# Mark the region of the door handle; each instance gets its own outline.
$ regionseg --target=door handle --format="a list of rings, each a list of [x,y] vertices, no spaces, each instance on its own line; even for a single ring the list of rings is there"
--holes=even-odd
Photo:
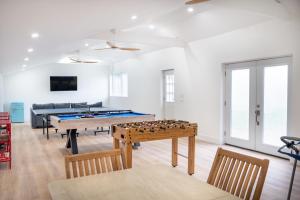
[[[256,123],[258,127],[260,124],[259,120],[258,119],[259,115],[260,117],[260,110],[256,110],[255,112],[256,116]]]

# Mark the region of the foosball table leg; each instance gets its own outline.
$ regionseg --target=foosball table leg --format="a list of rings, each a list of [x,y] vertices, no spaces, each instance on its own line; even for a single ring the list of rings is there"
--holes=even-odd
[[[195,162],[195,136],[189,136],[188,139],[188,174],[190,175],[194,174]]]
[[[178,153],[177,155],[178,151],[178,138],[172,138],[172,166],[175,167],[178,165]]]
[[[126,142],[124,148],[124,152],[125,156],[126,164],[127,169],[132,168],[132,143],[130,142],[131,143],[127,142],[129,143]]]

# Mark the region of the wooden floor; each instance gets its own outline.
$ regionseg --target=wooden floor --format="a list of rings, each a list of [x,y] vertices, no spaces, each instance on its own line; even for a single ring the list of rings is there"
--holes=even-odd
[[[20,125],[13,125],[13,161],[12,170],[8,170],[6,164],[0,164],[0,199],[7,200],[14,199],[16,200],[51,199],[47,187],[48,182],[60,179],[65,179],[64,166],[64,155],[68,154],[64,147],[66,138],[62,139],[59,134],[56,134],[51,130],[50,140],[46,140],[40,129],[36,129],[32,130],[28,125]],[[233,150],[262,158],[266,158],[270,160],[270,165],[265,185],[263,191],[262,198],[267,200],[286,199],[292,167],[289,161],[229,146],[222,146],[224,148]],[[138,165],[158,163],[164,164],[170,166],[171,154],[171,143],[168,139],[164,141],[159,141],[143,143],[140,149],[133,152],[133,166]],[[217,147],[216,145],[201,142],[197,142],[196,151],[196,172],[194,176],[202,181],[206,181]],[[105,134],[94,136],[91,132],[87,132],[80,135],[78,139],[79,152],[88,152],[112,148],[112,139],[109,135]],[[300,199],[300,168],[298,167],[295,178],[292,199]],[[179,153],[187,155],[187,141],[183,139],[179,141]],[[187,166],[187,160],[180,156],[178,170],[186,172]]]

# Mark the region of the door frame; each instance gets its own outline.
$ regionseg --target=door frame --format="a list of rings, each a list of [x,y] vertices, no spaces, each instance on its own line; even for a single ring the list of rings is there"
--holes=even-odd
[[[254,134],[256,130],[256,126],[254,122],[255,117],[255,113],[253,111],[255,110],[255,106],[253,102],[256,102],[255,96],[251,95],[252,94],[256,92],[256,74],[257,76],[256,70],[257,62],[255,61],[249,61],[247,62],[242,63],[226,64],[225,67],[225,78],[224,76],[225,82],[225,93],[226,91],[224,98],[225,102],[224,103],[224,119],[225,123],[224,130],[224,139],[225,143],[240,143],[242,148],[253,149],[255,148],[256,135]],[[231,84],[228,84],[228,81],[231,81],[231,73],[227,73],[227,70],[233,70],[235,69],[249,69],[249,87],[250,85],[249,92],[249,140],[246,141],[241,139],[235,138],[231,138],[227,132],[226,131],[230,129],[229,124],[230,126],[230,121],[227,117],[230,112],[231,105],[231,101],[229,99],[225,99],[231,96]],[[232,65],[229,68],[228,65]],[[253,66],[250,65],[252,64]]]
[[[261,76],[263,76],[258,79],[258,85],[262,85],[261,89],[262,91],[257,90],[257,101],[262,101],[260,105],[261,113],[263,112],[264,108],[264,102],[263,104],[264,98],[263,99],[264,90],[263,92],[264,86],[264,73],[259,73],[259,71],[262,71],[266,65],[270,64],[270,65],[274,64],[278,65],[283,64],[288,64],[288,70],[287,101],[287,136],[291,136],[291,87],[292,83],[291,79],[292,75],[291,71],[292,69],[292,58],[291,56],[287,57],[274,58],[270,59],[266,59],[259,62],[257,67],[259,69],[257,73]],[[259,137],[256,138],[256,145],[257,143],[255,150],[260,152],[264,152],[270,154],[282,157],[284,157],[283,154],[278,153],[277,151],[277,147],[275,146],[270,145],[262,143],[263,133],[263,128],[261,125],[259,128],[259,133],[260,131]],[[264,125],[263,118],[263,117],[260,118],[260,123]],[[284,143],[281,144],[284,145]]]
[[[236,64],[250,62],[256,62],[260,61],[260,62],[277,59],[286,59],[288,64],[288,81],[287,104],[288,102],[287,109],[287,136],[291,136],[291,105],[292,97],[291,99],[292,91],[292,85],[293,63],[293,54],[286,54],[288,55],[284,55],[276,57],[267,57],[250,60],[244,60],[233,62],[229,62],[223,63],[221,64],[222,78],[222,98],[221,102],[222,110],[222,119],[221,140],[222,144],[227,144],[226,141],[227,119],[227,110],[229,106],[225,105],[227,104],[226,100],[227,92],[228,91],[226,87],[227,87],[226,80],[227,82],[226,67],[230,64]],[[248,149],[253,150],[259,152],[281,157],[285,158],[289,158],[288,157],[282,154],[280,154],[276,151],[271,153],[267,152],[255,148],[253,149],[249,148],[245,148]],[[240,147],[243,148],[245,147]]]
[[[161,70],[161,74],[162,86],[161,85],[162,91],[161,89],[162,93],[161,97],[162,101],[162,118],[165,119],[166,119],[166,104],[165,97],[166,99],[165,95],[166,93],[165,82],[165,73],[171,71],[172,71],[174,76],[174,93],[175,95],[175,89],[176,83],[175,78],[176,80],[175,73],[175,69],[173,68],[167,68],[169,69],[165,69]],[[174,100],[173,104],[175,105],[172,106],[175,106],[176,98],[175,100],[175,96],[174,96]],[[174,108],[174,113],[175,111],[175,107]],[[175,116],[175,113],[174,114]]]

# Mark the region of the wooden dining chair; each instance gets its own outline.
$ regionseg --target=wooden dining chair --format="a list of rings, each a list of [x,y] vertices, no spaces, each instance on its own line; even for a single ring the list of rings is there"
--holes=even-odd
[[[114,149],[114,150],[98,152],[89,153],[74,155],[66,156],[65,159],[65,164],[66,178],[69,179],[72,177],[76,178],[79,177],[92,175],[125,169],[126,169],[126,166],[124,160],[122,158],[120,149]]]
[[[268,168],[269,160],[264,159],[260,159],[230,151],[218,148],[207,182],[212,185],[218,188],[228,192],[242,199],[251,199],[256,200],[260,199]]]

